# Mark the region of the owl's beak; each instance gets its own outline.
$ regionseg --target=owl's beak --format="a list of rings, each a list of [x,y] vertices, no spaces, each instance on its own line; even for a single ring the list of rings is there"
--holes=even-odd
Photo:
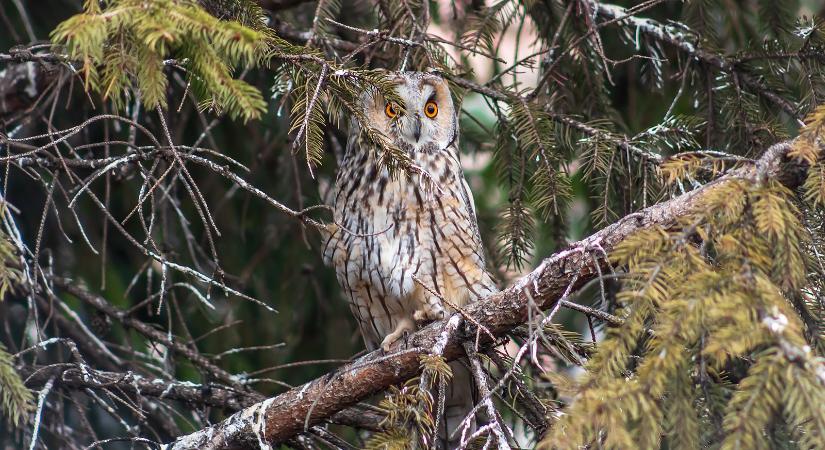
[[[418,142],[420,138],[421,133],[422,123],[420,118],[417,114],[415,117],[414,128],[414,133],[415,141]]]

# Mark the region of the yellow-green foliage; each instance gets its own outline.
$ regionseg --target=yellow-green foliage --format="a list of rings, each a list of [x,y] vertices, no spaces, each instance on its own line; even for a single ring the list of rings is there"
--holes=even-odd
[[[805,121],[806,125],[803,129],[799,138],[795,140],[790,155],[800,159],[812,166],[809,170],[804,186],[805,192],[805,199],[816,206],[825,205],[825,168],[822,161],[818,157],[823,147],[822,138],[825,125],[825,105],[820,105]]]
[[[577,448],[591,444],[595,448],[677,448],[692,449],[709,446],[731,449],[769,448],[770,429],[785,427],[799,448],[825,448],[825,364],[808,339],[819,339],[818,330],[808,329],[791,297],[810,289],[808,232],[804,229],[794,193],[774,180],[757,183],[733,179],[708,190],[701,205],[671,229],[655,228],[640,232],[619,246],[612,255],[615,263],[628,269],[619,296],[623,325],[610,329],[587,366],[588,372],[561,421],[557,422],[541,445],[545,448]]]
[[[15,286],[21,282],[23,277],[22,273],[16,266],[17,262],[16,260],[17,256],[15,247],[5,234],[0,231],[0,263],[2,263],[2,267],[0,267],[0,302],[5,298],[6,293],[13,291]]]
[[[83,13],[74,16],[59,25],[50,35],[55,43],[64,45],[71,59],[82,61],[86,88],[100,93],[118,108],[122,108],[133,94],[134,86],[139,92],[143,103],[147,108],[166,107],[167,77],[164,72],[165,60],[172,58],[187,71],[187,78],[202,100],[201,106],[225,110],[233,116],[247,119],[260,117],[267,105],[258,89],[232,76],[235,66],[262,64],[268,57],[274,38],[263,24],[263,17],[259,15],[250,27],[236,21],[220,20],[205,11],[193,0],[110,0],[103,2],[86,0]],[[242,20],[252,21],[246,14]]]
[[[264,65],[274,58],[285,63],[274,79],[287,81],[281,86],[276,83],[275,94],[288,94],[292,102],[292,132],[296,132],[296,147],[302,147],[310,169],[320,165],[324,150],[324,131],[326,117],[337,123],[342,116],[356,118],[363,124],[369,123],[359,105],[360,96],[367,90],[376,90],[403,109],[392,82],[383,71],[357,68],[345,69],[343,65],[326,59],[321,51],[313,47],[313,39],[305,46],[296,46],[276,36],[266,25],[261,9],[251,1],[210,3],[211,14],[195,0],[110,0],[102,2],[88,0],[84,5],[84,12],[61,23],[52,33],[52,41],[65,47],[70,59],[80,61],[87,90],[98,92],[117,109],[122,109],[130,99],[138,95],[146,108],[166,107],[168,80],[166,66],[173,65],[186,71],[188,84],[198,96],[201,108],[223,111],[245,120],[257,118],[266,111],[267,104],[258,88],[232,76],[237,67]],[[410,157],[373,128],[362,126],[366,136],[382,150],[382,160],[392,172],[410,169]],[[327,26],[326,17],[332,17],[341,6],[337,0],[322,1],[314,32],[323,36]],[[216,16],[230,17],[236,20],[220,20]]]
[[[12,357],[6,350],[4,346],[0,343],[0,411],[10,425],[17,428],[24,421],[32,407],[32,396],[14,369]],[[13,291],[16,285],[20,284],[23,276],[20,270],[16,266],[16,250],[4,232],[0,232],[0,301],[4,300],[6,292]]]
[[[696,153],[684,153],[667,159],[663,161],[659,168],[663,181],[666,185],[670,185],[678,181],[696,177],[703,169],[714,175],[724,172],[730,164],[725,159],[710,157]]]
[[[440,391],[444,389],[452,377],[451,368],[440,355],[422,355],[421,359],[422,376],[409,380],[401,387],[391,387],[379,406],[385,410],[387,415],[382,424],[384,431],[374,434],[364,448],[378,450],[404,450],[428,447],[435,434],[435,399]]]
[[[14,427],[19,427],[25,420],[33,405],[31,392],[26,388],[13,366],[12,356],[7,352],[4,346],[0,343],[0,407],[0,411],[6,419],[8,423]]]

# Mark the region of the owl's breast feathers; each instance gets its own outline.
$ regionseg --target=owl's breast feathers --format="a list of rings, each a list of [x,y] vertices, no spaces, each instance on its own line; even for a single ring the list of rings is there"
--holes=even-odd
[[[466,303],[495,292],[496,286],[487,272],[470,193],[466,187],[458,160],[451,151],[418,155],[415,161],[421,172],[411,175],[399,174],[393,179],[371,151],[363,148],[358,154],[348,154],[340,167],[334,195],[334,219],[336,223],[324,245],[324,260],[335,267],[338,278],[351,300],[351,306],[359,322],[366,341],[373,348],[403,320],[437,319]]]

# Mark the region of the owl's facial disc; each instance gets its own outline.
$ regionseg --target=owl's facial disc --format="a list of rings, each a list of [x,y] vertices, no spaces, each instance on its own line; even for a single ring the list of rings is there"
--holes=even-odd
[[[403,137],[412,145],[416,145],[420,143],[422,132],[422,119],[418,113],[413,113],[411,114],[407,114],[401,118],[400,130]]]
[[[397,74],[394,80],[397,94],[403,105],[390,104],[382,95],[369,94],[366,111],[373,127],[384,134],[403,150],[412,154],[419,153],[430,154],[447,149],[455,140],[457,123],[452,100],[448,85],[442,78],[432,74],[421,72],[403,72]]]
[[[397,117],[395,123],[398,139],[415,151],[422,151],[432,152],[444,146],[440,144],[443,133],[441,129],[443,124],[438,122],[437,111],[436,94],[434,86],[429,83],[417,83],[411,90],[409,84],[399,86],[399,93],[405,101],[405,113]]]

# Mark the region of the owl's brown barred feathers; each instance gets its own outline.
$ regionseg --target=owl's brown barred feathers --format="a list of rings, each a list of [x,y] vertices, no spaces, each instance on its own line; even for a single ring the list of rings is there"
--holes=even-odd
[[[336,224],[323,244],[324,260],[335,268],[338,279],[349,300],[367,347],[371,349],[382,347],[385,351],[422,321],[441,319],[459,307],[495,292],[497,287],[487,270],[471,193],[462,173],[458,149],[458,118],[447,83],[436,75],[419,72],[402,72],[395,75],[396,89],[404,105],[388,104],[378,92],[367,92],[362,97],[362,107],[371,127],[383,134],[410,157],[416,170],[393,177],[381,161],[381,149],[365,139],[361,123],[352,121],[346,152],[340,166],[333,195],[334,219]],[[446,446],[455,446],[447,438],[472,407],[472,379],[460,362],[453,362],[454,377],[446,401],[445,429],[440,432]]]

